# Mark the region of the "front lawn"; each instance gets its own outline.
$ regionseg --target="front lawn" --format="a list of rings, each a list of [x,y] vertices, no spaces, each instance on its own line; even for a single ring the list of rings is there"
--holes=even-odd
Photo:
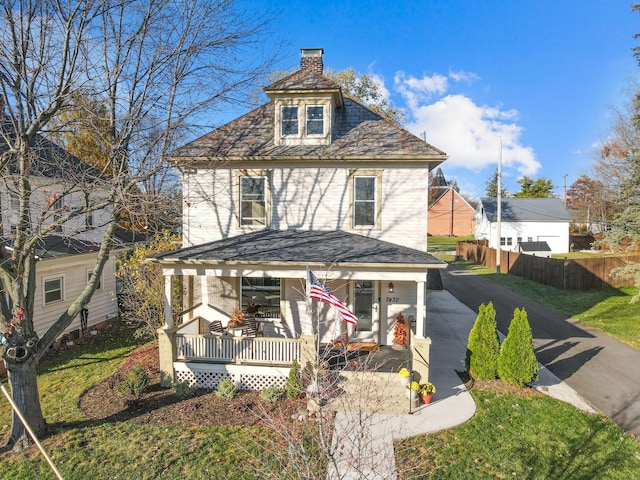
[[[628,479],[640,477],[640,445],[609,419],[600,415],[587,415],[567,404],[529,390],[506,392],[492,389],[490,386],[470,389],[478,407],[476,414],[469,422],[452,429],[399,442],[396,446],[398,464],[404,479],[487,479],[506,478],[540,480]]]
[[[255,426],[248,427],[222,426],[213,427],[149,424],[139,415],[93,419],[87,418],[78,405],[82,393],[106,379],[120,368],[136,345],[129,331],[125,330],[105,336],[104,341],[77,347],[43,363],[39,379],[43,406],[52,433],[41,441],[66,480],[103,479],[249,479],[265,478],[265,467],[278,479],[283,466],[268,448],[274,448],[272,431]],[[529,390],[512,392],[475,387],[472,391],[478,405],[478,414],[468,423],[447,431],[411,439],[401,443],[397,451],[398,464],[407,478],[640,478],[639,445],[606,417],[587,415],[566,404]],[[22,454],[0,453],[0,477],[19,480],[55,478],[37,449],[32,448]],[[205,400],[196,398],[174,404],[186,417]],[[6,401],[1,401],[3,421],[8,423],[9,409]],[[327,464],[316,451],[318,465]]]

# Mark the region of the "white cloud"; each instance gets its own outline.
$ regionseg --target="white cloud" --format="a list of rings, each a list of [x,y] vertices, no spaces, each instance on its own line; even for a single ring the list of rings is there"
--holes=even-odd
[[[395,77],[395,86],[406,103],[410,121],[405,127],[420,137],[424,131],[428,142],[445,151],[450,156],[446,163],[447,168],[464,168],[477,172],[492,164],[497,165],[500,155],[500,141],[502,141],[502,155],[503,167],[516,169],[519,175],[534,175],[541,167],[532,148],[522,144],[521,139],[523,128],[518,124],[519,112],[514,109],[504,110],[501,104],[497,106],[477,105],[469,96],[462,94],[446,94],[449,84],[448,80],[472,82],[480,78],[476,74],[462,71],[448,73],[448,77],[436,74],[418,79],[407,75],[403,72],[398,72]]]
[[[453,71],[449,70],[449,78],[456,82],[461,82],[472,83],[475,81],[481,79],[478,75],[472,72],[466,72],[462,70],[458,71]]]
[[[383,77],[375,73],[371,72],[367,74],[372,81],[379,87],[379,91],[385,100],[389,100],[390,96],[390,92],[385,85]]]
[[[439,74],[435,74],[431,76],[426,75],[419,79],[412,76],[408,76],[402,71],[396,73],[394,80],[396,87],[401,93],[410,109],[418,108],[419,103],[430,100],[435,95],[442,95],[448,90],[448,78]]]

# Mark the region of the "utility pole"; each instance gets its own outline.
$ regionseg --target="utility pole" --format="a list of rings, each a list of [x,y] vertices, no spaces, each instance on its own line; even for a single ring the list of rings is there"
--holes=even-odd
[[[502,141],[500,136],[500,150],[498,167],[497,184],[497,233],[496,256],[496,272],[499,273],[501,272],[500,264],[501,258],[501,196],[502,198],[501,189],[501,175],[502,153]]]
[[[563,177],[563,186],[564,190],[563,201],[563,205],[566,209],[567,201],[567,187],[566,183],[567,177],[568,174],[564,174]]]

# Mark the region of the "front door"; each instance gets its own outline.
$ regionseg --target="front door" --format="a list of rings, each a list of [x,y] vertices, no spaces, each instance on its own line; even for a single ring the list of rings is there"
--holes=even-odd
[[[354,297],[354,313],[358,319],[358,323],[355,327],[351,337],[352,340],[363,341],[369,341],[379,343],[379,319],[378,282],[374,281],[361,281],[353,281]]]

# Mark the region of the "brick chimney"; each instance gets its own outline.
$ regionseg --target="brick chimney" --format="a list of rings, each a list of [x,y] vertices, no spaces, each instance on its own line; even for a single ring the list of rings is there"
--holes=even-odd
[[[323,75],[323,60],[322,58],[324,51],[322,48],[310,49],[306,49],[302,48],[301,51],[301,69],[310,71],[319,75]]]

